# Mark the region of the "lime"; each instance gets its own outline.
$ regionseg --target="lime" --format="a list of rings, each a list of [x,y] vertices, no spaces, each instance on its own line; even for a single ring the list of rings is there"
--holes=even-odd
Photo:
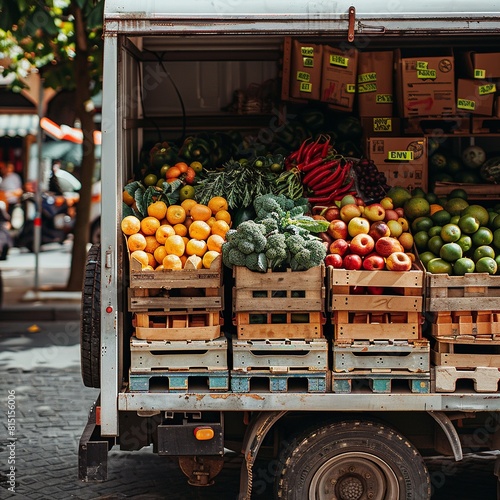
[[[492,224],[496,216],[498,215],[497,212],[493,211],[492,209],[488,209],[489,218],[488,225],[490,227],[492,227]]]
[[[474,246],[489,245],[493,242],[493,234],[491,230],[487,227],[481,226],[471,237]]]
[[[447,157],[442,154],[438,153],[434,153],[430,158],[429,160],[429,164],[437,169],[441,170],[445,170],[447,166]]]
[[[458,197],[453,198],[449,198],[445,203],[444,208],[452,215],[461,215],[461,212],[466,209],[469,205],[467,201]]]
[[[452,224],[447,224],[442,227],[440,234],[440,235],[444,242],[448,243],[451,242],[457,242],[461,235],[461,231],[458,225]]]
[[[203,166],[201,162],[197,161],[192,161],[189,166],[196,172],[194,173],[199,173],[203,170]]]
[[[433,226],[428,230],[428,234],[430,238],[434,236],[439,236],[441,232],[442,228],[442,226]]]
[[[416,247],[418,251],[422,251],[426,249],[427,249],[428,241],[429,241],[429,237],[426,231],[418,231],[414,236],[414,242]]]
[[[422,230],[424,231],[428,231],[434,224],[431,218],[426,216],[422,216],[424,217],[419,217],[412,221],[411,226],[411,230],[415,233]]]
[[[465,274],[474,272],[475,268],[475,262],[471,259],[466,257],[462,257],[457,260],[453,265],[453,271],[455,275],[463,276]]]
[[[491,221],[490,227],[494,230],[499,229],[500,227],[500,214],[497,214],[495,218]]]
[[[470,236],[468,235],[462,235],[457,242],[457,243],[462,249],[463,253],[467,252],[468,251],[472,248],[472,240]]]
[[[444,242],[440,236],[436,235],[431,237],[428,242],[428,250],[437,255],[439,255],[441,247],[443,246]]]
[[[458,223],[460,219],[460,215],[455,215],[451,217],[450,222],[450,223],[454,224],[458,224]]]
[[[404,207],[404,212],[405,216],[411,220],[415,219],[422,216],[428,216],[430,213],[430,207],[429,203],[425,198],[421,197],[413,197],[405,202]]]
[[[466,183],[473,183],[471,184],[477,183],[484,182],[477,173],[469,169],[463,169],[463,170],[457,173],[455,177],[455,182]]]
[[[438,198],[436,194],[431,192],[427,193],[426,193],[425,197],[429,204],[434,204],[438,203]]]
[[[475,204],[476,205],[470,205],[465,208],[460,215],[471,215],[475,217],[479,222],[481,226],[486,226],[489,221],[489,214],[487,209],[479,205]]]
[[[448,198],[462,198],[463,200],[467,200],[468,198],[467,192],[464,189],[460,188],[456,188],[452,190],[451,190],[449,194],[448,193]]]
[[[393,200],[394,208],[402,207],[407,200],[411,198],[411,193],[406,189],[402,187],[398,186],[392,186],[389,190],[385,195]]]
[[[481,245],[474,250],[472,258],[476,262],[482,258],[485,257],[495,258],[495,253],[492,247],[491,247],[487,245]]]
[[[435,274],[452,274],[453,268],[452,264],[440,258],[436,258],[428,261],[427,269],[430,273]]]
[[[464,215],[459,218],[458,225],[462,232],[466,234],[473,234],[479,229],[480,225],[478,219],[471,215]]]
[[[494,258],[488,257],[483,257],[477,261],[476,264],[476,272],[482,273],[495,274],[497,273],[498,267],[497,263]]]
[[[493,234],[493,244],[499,251],[500,249],[500,228],[495,230]]]
[[[430,260],[437,258],[437,256],[431,252],[430,251],[426,251],[419,255],[420,260],[424,266],[425,267],[427,268],[427,265]]]
[[[169,169],[171,165],[167,164],[165,164],[161,167],[160,172],[160,177],[163,177],[161,178],[165,179],[167,170]]]
[[[449,223],[451,219],[451,214],[447,211],[443,209],[444,210],[439,210],[433,214],[431,216],[431,220],[432,219],[435,225],[440,225],[442,226]]]
[[[451,174],[451,175],[455,175],[462,170],[462,163],[456,158],[448,158],[446,168],[447,172]],[[460,195],[461,193],[462,195],[461,191],[463,191],[466,197],[466,192],[460,189],[452,190],[454,191],[458,191]],[[468,198],[463,198],[466,199]]]
[[[165,178],[162,178],[158,179],[158,180],[156,184],[157,187],[162,188],[163,188],[163,184],[167,181],[166,180]]]
[[[156,185],[156,184],[158,180],[157,176],[154,174],[150,173],[144,177],[143,181],[146,186],[151,186]]]
[[[426,194],[424,190],[422,188],[418,187],[416,188],[414,188],[411,192],[412,197],[421,197],[426,198]]]
[[[453,262],[457,260],[463,256],[462,248],[456,243],[452,242],[450,243],[445,243],[440,249],[439,256],[444,260],[448,262]]]
[[[495,261],[497,264],[497,273],[495,274],[498,274],[500,270],[500,254],[495,257]]]

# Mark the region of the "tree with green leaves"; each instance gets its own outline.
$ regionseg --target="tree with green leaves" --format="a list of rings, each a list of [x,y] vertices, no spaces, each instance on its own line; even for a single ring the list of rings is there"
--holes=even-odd
[[[39,72],[45,87],[52,88],[57,91],[66,90],[72,91],[74,98],[74,110],[76,118],[80,121],[83,134],[83,156],[80,171],[82,187],[77,208],[71,270],[67,286],[67,290],[80,290],[82,286],[86,256],[86,246],[88,242],[92,179],[95,165],[95,149],[93,139],[93,133],[95,129],[94,112],[91,97],[99,92],[102,86],[102,32],[104,0],[19,0],[15,1],[0,0],[0,51],[9,58],[9,63],[4,69],[4,76],[13,72],[17,77],[11,85],[15,87],[22,87],[21,76],[33,71]]]

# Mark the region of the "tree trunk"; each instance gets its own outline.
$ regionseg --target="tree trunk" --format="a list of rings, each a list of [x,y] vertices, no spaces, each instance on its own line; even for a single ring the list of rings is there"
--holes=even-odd
[[[75,20],[76,45],[75,66],[75,80],[76,84],[75,99],[76,116],[80,119],[83,135],[83,152],[80,176],[82,187],[80,191],[80,199],[77,205],[77,212],[74,231],[74,240],[70,274],[67,286],[68,291],[78,291],[82,289],[86,256],[89,239],[89,227],[92,181],[95,165],[95,148],[93,140],[93,133],[95,129],[93,118],[93,113],[86,110],[85,103],[89,102],[91,97],[90,90],[91,79],[87,63],[88,57],[87,38],[80,8],[73,4],[72,9]]]

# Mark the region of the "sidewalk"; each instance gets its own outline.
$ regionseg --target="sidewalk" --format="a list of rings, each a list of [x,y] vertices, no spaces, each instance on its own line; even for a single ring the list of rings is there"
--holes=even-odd
[[[72,241],[66,241],[64,245],[54,244],[44,246],[38,257],[38,289],[35,289],[35,267],[36,261],[35,254],[24,251],[17,248],[11,248],[6,261],[0,261],[0,271],[3,283],[3,301],[0,307],[0,321],[35,320],[39,321],[78,320],[80,316],[81,293],[63,291],[70,274]]]

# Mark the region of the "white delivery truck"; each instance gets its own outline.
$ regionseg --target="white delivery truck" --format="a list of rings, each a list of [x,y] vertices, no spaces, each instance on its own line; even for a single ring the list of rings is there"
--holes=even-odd
[[[388,123],[417,127],[425,115],[442,117],[449,113],[464,133],[441,131],[442,140],[479,140],[464,123],[474,119],[474,95],[471,90],[458,108],[454,92],[457,77],[468,79],[466,64],[474,64],[474,55],[485,53],[498,58],[498,3],[484,0],[435,2],[339,1],[284,0],[243,2],[231,0],[145,0],[137,2],[106,0],[104,23],[104,83],[102,117],[102,191],[101,244],[91,248],[87,263],[81,325],[82,372],[85,385],[101,389],[80,442],[79,473],[82,480],[105,480],[108,450],[115,445],[126,451],[153,445],[155,453],[177,457],[191,484],[208,485],[223,467],[225,449],[241,451],[243,461],[240,490],[241,498],[251,498],[253,466],[262,449],[273,450],[279,463],[276,478],[276,497],[285,499],[362,498],[381,499],[430,498],[431,482],[422,456],[441,452],[461,461],[464,451],[495,450],[499,448],[500,394],[498,390],[498,355],[491,354],[483,369],[493,383],[485,390],[482,378],[474,378],[477,387],[436,388],[428,350],[418,357],[413,350],[401,384],[391,358],[397,357],[398,342],[390,342],[378,368],[372,358],[356,357],[354,369],[370,368],[362,383],[351,370],[333,369],[338,344],[320,332],[308,340],[284,337],[282,343],[273,344],[273,324],[260,352],[242,351],[229,319],[214,351],[187,340],[174,365],[169,362],[169,340],[156,353],[132,342],[138,324],[131,306],[131,283],[135,280],[120,227],[123,189],[140,164],[141,153],[149,145],[211,131],[238,130],[265,144],[302,110],[319,103],[345,114],[360,112],[359,96],[385,81],[395,90],[384,93],[376,103],[391,103],[393,111],[375,112],[364,102],[363,117],[389,131]],[[321,83],[312,73],[322,64],[312,57],[317,46],[334,48],[328,59],[345,68],[350,57],[371,52],[391,51],[396,62],[383,77],[381,65],[346,87],[344,95],[335,96],[335,79],[314,96]],[[251,89],[270,81],[279,81],[278,97],[268,109],[250,104]],[[207,351],[209,369],[194,384],[189,362],[178,362],[179,357],[194,359]],[[305,387],[293,385],[297,354],[307,343]],[[405,88],[401,79],[404,56],[412,56],[420,75]],[[225,309],[239,292],[226,269],[223,273]],[[262,358],[268,375],[257,381],[253,371],[232,366],[249,359],[262,369]],[[436,85],[429,92],[420,94],[419,83],[428,78]],[[476,66],[477,74],[491,84],[487,67]],[[500,309],[500,299],[488,299],[489,309]],[[425,283],[421,282],[420,304],[425,310]],[[156,372],[151,358],[164,360]],[[297,60],[312,71],[296,70]],[[184,380],[178,382],[173,375],[180,370]],[[238,107],[238,99],[243,96],[247,105]],[[495,140],[493,129],[483,136]],[[299,40],[299,57],[292,54]],[[257,288],[263,274],[255,273]],[[375,125],[367,135],[377,136]],[[136,365],[144,362],[143,373]]]

